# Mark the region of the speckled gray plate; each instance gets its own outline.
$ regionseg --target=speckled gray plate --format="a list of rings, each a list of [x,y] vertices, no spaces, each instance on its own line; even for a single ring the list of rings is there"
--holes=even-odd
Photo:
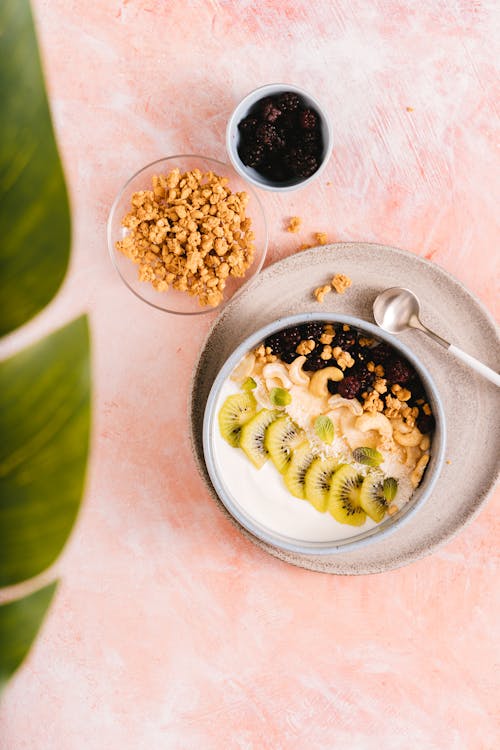
[[[365,243],[343,243],[315,248],[292,256],[269,267],[225,307],[212,326],[201,352],[192,382],[190,407],[192,444],[196,461],[209,490],[223,512],[228,515],[212,487],[203,458],[202,431],[204,409],[211,386],[221,366],[237,345],[258,328],[282,316],[302,312],[326,310],[353,315],[373,323],[372,304],[377,293],[390,286],[408,286],[420,297],[423,323],[496,370],[500,368],[500,343],[494,322],[479,302],[456,280],[436,265],[407,252],[385,246]],[[447,460],[432,494],[424,506],[405,524],[391,535],[360,549],[328,556],[301,555],[280,550],[257,539],[229,517],[248,538],[271,554],[285,561],[312,570],[340,574],[376,573],[402,566],[427,554],[452,536],[475,516],[493,488],[500,471],[499,439],[500,391],[418,332],[411,330],[400,337],[427,366],[442,397],[447,421]],[[312,299],[311,290],[329,280],[334,273],[346,273],[354,284],[344,295],[329,294],[321,307]]]

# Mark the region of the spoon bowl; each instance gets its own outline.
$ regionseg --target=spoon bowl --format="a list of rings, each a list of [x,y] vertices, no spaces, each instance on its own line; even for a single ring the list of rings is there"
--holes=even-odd
[[[377,296],[373,306],[373,312],[376,323],[382,328],[387,331],[394,334],[402,333],[406,328],[411,327],[413,318],[419,319],[420,311],[420,307],[418,299],[409,289],[395,287],[386,290]]]

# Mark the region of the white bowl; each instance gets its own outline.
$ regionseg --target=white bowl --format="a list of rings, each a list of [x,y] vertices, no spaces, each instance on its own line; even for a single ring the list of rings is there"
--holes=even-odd
[[[205,408],[203,428],[203,447],[206,466],[213,486],[218,496],[229,512],[246,530],[261,540],[277,548],[305,555],[330,555],[363,547],[383,537],[397,529],[418,511],[432,492],[444,462],[446,439],[445,417],[441,397],[427,369],[411,350],[397,339],[376,326],[358,318],[334,313],[324,312],[320,313],[303,313],[282,318],[261,328],[240,344],[223,365],[212,386]],[[262,499],[254,493],[249,501],[248,493],[243,486],[246,470],[236,462],[234,466],[241,474],[236,489],[229,487],[217,454],[215,434],[217,429],[217,417],[223,385],[243,356],[271,334],[279,330],[316,320],[347,324],[364,332],[367,336],[389,344],[415,368],[425,389],[435,420],[430,460],[421,483],[397,513],[387,517],[378,525],[364,529],[348,527],[349,532],[345,534],[338,527],[330,537],[330,528],[321,527],[321,539],[313,539],[307,535],[292,535],[284,529],[283,514],[293,514],[293,520],[304,524],[304,529],[309,521],[304,515],[316,512],[302,501],[284,506],[280,498],[270,498],[273,505],[270,509],[280,521],[271,525],[262,518],[268,513],[267,507],[262,511]],[[314,523],[315,533],[319,529],[315,518]]]
[[[235,108],[228,122],[226,132],[226,148],[230,161],[237,172],[245,179],[256,187],[266,190],[278,192],[289,192],[305,186],[317,178],[324,170],[332,152],[333,144],[333,137],[331,124],[325,110],[313,96],[301,88],[291,84],[278,83],[264,85],[250,92]],[[282,182],[273,181],[260,174],[256,169],[246,166],[241,160],[237,150],[239,139],[238,123],[245,117],[256,102],[268,96],[272,96],[288,91],[293,92],[299,95],[309,107],[315,109],[320,118],[323,141],[323,150],[321,163],[319,167],[311,176],[304,179],[300,178]]]

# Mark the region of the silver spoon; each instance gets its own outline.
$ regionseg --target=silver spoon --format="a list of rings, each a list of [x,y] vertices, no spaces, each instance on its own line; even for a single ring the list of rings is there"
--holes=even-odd
[[[373,312],[376,323],[383,329],[390,333],[397,334],[401,333],[408,328],[415,328],[425,333],[467,365],[492,382],[500,387],[500,375],[478,360],[442,338],[422,324],[420,317],[420,308],[419,301],[415,294],[406,288],[394,287],[386,290],[377,296],[373,304]]]

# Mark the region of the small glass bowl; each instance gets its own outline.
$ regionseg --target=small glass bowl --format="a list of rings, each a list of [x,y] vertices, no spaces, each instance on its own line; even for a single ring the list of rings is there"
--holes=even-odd
[[[267,223],[262,205],[254,190],[237,173],[231,166],[217,160],[197,155],[176,155],[152,162],[137,172],[127,181],[118,194],[112,206],[107,223],[107,233],[108,247],[112,262],[125,285],[140,299],[153,307],[170,313],[184,315],[196,315],[218,311],[248,282],[260,271],[265,259],[268,243]],[[202,172],[211,171],[219,176],[228,178],[228,185],[232,192],[246,191],[250,196],[246,214],[252,220],[251,230],[255,233],[254,246],[254,260],[242,278],[228,277],[223,299],[217,307],[201,306],[196,296],[191,296],[186,292],[170,288],[164,292],[156,291],[150,282],[140,281],[138,277],[138,266],[116,248],[116,242],[122,239],[129,231],[120,223],[131,208],[130,198],[134,192],[152,189],[152,175],[166,174],[178,167],[183,173],[197,168]]]

